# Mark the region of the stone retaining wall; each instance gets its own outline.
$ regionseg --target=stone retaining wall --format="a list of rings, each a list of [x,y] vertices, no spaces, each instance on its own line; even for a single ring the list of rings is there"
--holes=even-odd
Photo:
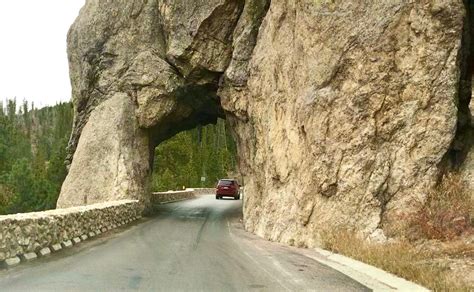
[[[216,188],[193,188],[195,196],[196,195],[215,195]]]
[[[85,206],[39,212],[0,216],[0,263],[7,266],[11,263],[18,263],[20,259],[27,260],[48,254],[52,251],[57,251],[63,247],[67,247],[93,236],[136,220],[142,216],[143,205],[135,200],[122,200]]]
[[[195,195],[215,195],[216,191],[216,189],[214,188],[193,188]],[[240,193],[243,194],[244,190],[244,189],[242,186],[240,189]]]
[[[194,198],[195,194],[194,189],[185,189],[187,190],[179,191],[155,192],[153,192],[151,196],[151,200],[152,204],[163,203],[182,200]]]
[[[27,261],[71,246],[89,238],[136,220],[142,216],[144,206],[138,200],[122,200],[91,205],[37,212],[0,216],[0,266],[7,267],[17,264],[21,261]],[[194,198],[195,195],[214,194],[215,188],[197,188],[180,191],[156,192],[152,194],[151,199],[152,203],[163,203]]]
[[[198,195],[215,195],[215,188],[187,188],[186,190],[178,191],[157,192],[153,192],[151,199],[152,203],[162,203],[190,199]]]

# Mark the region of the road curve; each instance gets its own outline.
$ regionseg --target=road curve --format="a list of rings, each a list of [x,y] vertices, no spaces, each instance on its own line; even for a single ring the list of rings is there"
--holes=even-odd
[[[60,253],[10,270],[0,271],[0,291],[115,291],[120,290],[153,291],[365,291],[369,289],[348,277],[303,255],[296,249],[269,242],[243,231],[240,221],[241,215],[241,201],[227,200],[215,200],[213,196],[202,196],[195,199],[158,206],[157,215],[120,232],[113,232]]]

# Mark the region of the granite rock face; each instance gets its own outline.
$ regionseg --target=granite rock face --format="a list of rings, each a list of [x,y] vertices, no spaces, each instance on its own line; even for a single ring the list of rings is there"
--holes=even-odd
[[[472,87],[471,24],[468,1],[459,0],[411,1],[375,1],[265,0],[128,0],[110,1],[88,0],[70,31],[68,44],[75,110],[75,124],[69,147],[70,171],[58,202],[58,207],[78,205],[127,198],[149,201],[147,179],[151,171],[149,154],[157,144],[182,130],[213,122],[219,117],[226,117],[233,129],[238,146],[240,171],[245,176],[244,219],[246,228],[266,238],[300,246],[318,245],[318,230],[340,226],[351,227],[367,235],[381,230],[390,235],[399,213],[409,211],[413,200],[422,198],[443,172],[459,167],[469,183],[472,167],[472,149],[466,138],[472,133],[471,114],[467,115]]]
[[[149,139],[145,130],[139,128],[137,119],[131,117],[135,117],[135,107],[126,94],[117,93],[97,106],[90,116],[88,122],[82,130],[82,135],[76,150],[74,162],[69,169],[69,173],[62,187],[62,194],[72,194],[68,196],[61,196],[58,201],[58,206],[66,207],[86,205],[104,201],[104,198],[111,198],[115,200],[128,199],[145,199],[147,176],[150,172],[149,165]]]
[[[245,222],[246,228],[270,239],[298,245],[317,245],[319,229],[350,226],[369,235],[380,227],[389,233],[401,212],[409,211],[413,199],[422,199],[427,190],[435,184],[447,155],[455,138],[458,121],[457,101],[463,56],[463,28],[465,24],[465,8],[462,1],[374,1],[371,5],[364,1],[274,1],[262,25],[250,65],[250,76],[246,87],[237,89],[230,87],[221,90],[223,108],[237,115],[233,119],[239,141],[242,169],[247,176]]]

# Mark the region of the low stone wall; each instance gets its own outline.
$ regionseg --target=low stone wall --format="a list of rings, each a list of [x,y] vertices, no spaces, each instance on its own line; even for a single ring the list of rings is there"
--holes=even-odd
[[[125,224],[132,222],[142,216],[143,206],[139,201],[131,200],[122,200],[85,206],[39,212],[0,216],[0,264],[7,265],[19,263],[19,258],[26,260],[48,254],[52,251],[56,251],[64,247],[72,246],[72,244]]]
[[[193,188],[195,195],[215,195],[216,189],[214,188]]]
[[[152,193],[151,200],[152,204],[156,204],[169,202],[182,200],[194,198],[195,196],[194,189],[185,189],[187,190],[179,191],[155,192]]]
[[[214,188],[193,188],[195,195],[215,195],[216,191],[216,189]],[[244,189],[242,186],[240,189],[240,193],[243,194],[244,190]]]
[[[161,203],[170,202],[188,199],[194,198],[197,195],[215,195],[215,188],[187,188],[186,190],[178,191],[157,192],[153,192],[151,199],[152,203]]]

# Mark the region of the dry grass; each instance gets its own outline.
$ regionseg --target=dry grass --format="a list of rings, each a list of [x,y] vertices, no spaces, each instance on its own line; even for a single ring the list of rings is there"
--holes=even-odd
[[[418,211],[407,216],[408,228],[406,232],[407,236],[412,239],[434,239],[444,241],[452,240],[466,233],[472,234],[473,230],[474,208],[474,204],[472,199],[459,175],[451,174],[444,177],[439,185],[434,189],[428,193],[424,202],[415,202],[415,207]]]
[[[394,243],[382,244],[369,242],[348,231],[340,231],[336,232],[324,232],[323,237],[324,248],[347,256],[372,265],[419,284],[435,291],[471,291],[472,287],[457,280],[452,279],[449,272],[449,268],[432,260],[438,255],[428,251],[421,251],[407,241],[403,241]]]
[[[459,272],[450,270],[449,262],[455,260],[466,262],[474,258],[474,245],[463,239],[473,234],[474,205],[471,197],[459,176],[455,174],[451,174],[444,177],[439,185],[428,193],[424,202],[414,202],[415,212],[403,215],[398,220],[402,226],[397,234],[402,236],[396,241],[383,244],[371,242],[359,237],[353,232],[345,230],[322,232],[323,243],[325,248],[375,266],[436,291],[474,291],[474,287],[462,282],[463,277],[462,273],[470,273],[469,269]]]

